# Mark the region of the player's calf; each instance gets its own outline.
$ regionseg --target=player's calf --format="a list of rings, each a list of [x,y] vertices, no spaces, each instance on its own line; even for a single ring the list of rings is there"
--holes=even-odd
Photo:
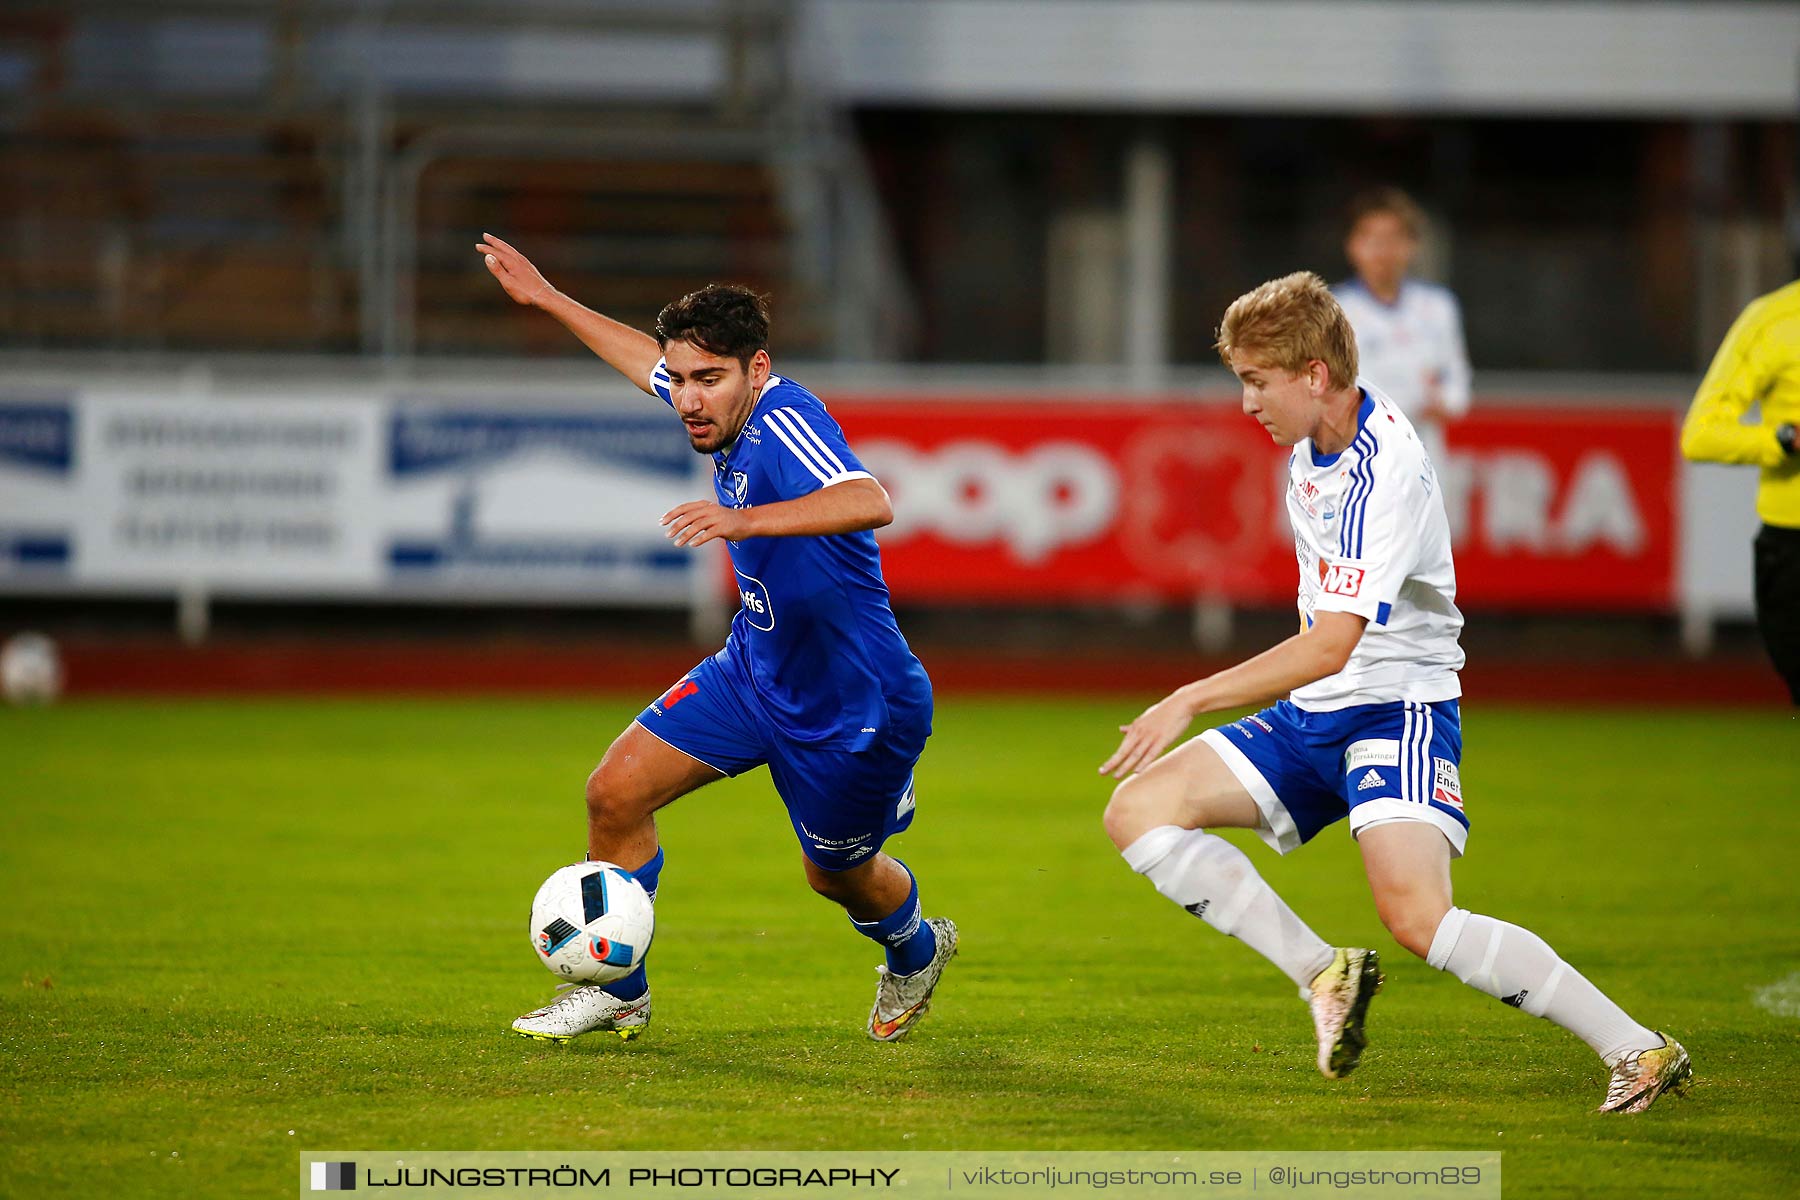
[[[917,881],[903,863],[879,852],[873,859],[848,870],[830,871],[807,859],[807,877],[816,891],[844,907],[856,931],[883,946],[887,955],[887,969],[898,975],[914,974],[930,963],[935,952],[934,926],[924,920]]]
[[[956,949],[957,927],[945,918],[924,918],[917,881],[903,863],[879,852],[873,858],[851,869],[832,871],[807,858],[807,877],[816,892],[844,906],[856,931],[885,948],[885,961],[879,966],[877,998],[867,1026],[870,1037],[880,1041],[896,1041],[906,1036],[927,1011],[933,992]]]

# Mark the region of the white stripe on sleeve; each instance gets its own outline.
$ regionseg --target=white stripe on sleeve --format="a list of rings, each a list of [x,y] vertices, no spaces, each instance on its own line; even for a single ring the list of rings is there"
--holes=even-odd
[[[833,468],[840,474],[846,471],[845,465],[829,446],[812,428],[797,410],[789,409],[776,410],[791,422],[792,426],[797,426],[803,441],[808,441]]]
[[[819,482],[822,486],[831,482],[829,474],[821,469],[800,447],[791,435],[774,420],[774,414],[770,413],[767,425],[780,441],[786,445],[794,455]]]
[[[821,450],[814,437],[810,437],[797,426],[793,409],[773,409],[767,416],[768,423],[784,435],[784,440],[804,451],[811,462],[829,475],[843,473],[842,463]]]

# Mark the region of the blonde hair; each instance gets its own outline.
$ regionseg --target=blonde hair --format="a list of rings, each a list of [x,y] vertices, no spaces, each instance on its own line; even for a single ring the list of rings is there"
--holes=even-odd
[[[1325,363],[1334,387],[1353,386],[1358,372],[1358,354],[1355,338],[1348,319],[1321,277],[1305,270],[1272,280],[1238,297],[1226,311],[1214,345],[1228,367],[1234,354],[1246,355],[1293,375],[1302,374],[1310,360]]]

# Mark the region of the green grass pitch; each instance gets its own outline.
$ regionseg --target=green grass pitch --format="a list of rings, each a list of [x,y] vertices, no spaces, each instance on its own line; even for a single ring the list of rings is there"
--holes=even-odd
[[[510,1037],[506,1023],[553,988],[526,942],[526,904],[543,875],[582,854],[581,782],[636,703],[618,701],[87,703],[0,713],[0,997],[0,1193],[15,1195],[287,1195],[302,1149],[1500,1149],[1508,1195],[1792,1196],[1800,1083],[1800,1020],[1756,1003],[1757,991],[1800,972],[1800,737],[1788,713],[1468,710],[1464,778],[1475,834],[1456,875],[1459,903],[1529,925],[1643,1020],[1680,1035],[1695,1056],[1697,1086],[1636,1119],[1594,1116],[1604,1075],[1583,1044],[1412,961],[1380,929],[1342,826],[1284,860],[1253,843],[1258,868],[1328,940],[1379,946],[1389,967],[1362,1068],[1335,1084],[1315,1074],[1307,1011],[1274,968],[1171,906],[1123,866],[1098,827],[1107,788],[1095,774],[1133,700],[946,700],[921,771],[916,828],[889,846],[918,870],[927,911],[957,918],[965,947],[912,1041],[883,1047],[862,1036],[878,953],[803,884],[798,850],[764,772],[711,787],[666,810],[653,1029],[635,1044],[592,1039],[560,1047]]]

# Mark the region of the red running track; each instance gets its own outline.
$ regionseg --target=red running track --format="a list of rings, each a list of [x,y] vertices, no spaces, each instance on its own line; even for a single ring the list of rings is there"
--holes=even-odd
[[[627,647],[583,644],[299,641],[220,641],[193,648],[160,640],[64,643],[67,689],[74,696],[625,694],[645,698],[670,686],[698,660],[701,652],[676,646]],[[1772,669],[1756,658],[1693,662],[1674,656],[1572,663],[1566,660],[1474,659],[1463,673],[1465,695],[1483,701],[1545,704],[1781,706],[1788,700]],[[1051,658],[925,647],[919,652],[940,694],[1091,693],[1153,697],[1226,664],[1188,655]]]

